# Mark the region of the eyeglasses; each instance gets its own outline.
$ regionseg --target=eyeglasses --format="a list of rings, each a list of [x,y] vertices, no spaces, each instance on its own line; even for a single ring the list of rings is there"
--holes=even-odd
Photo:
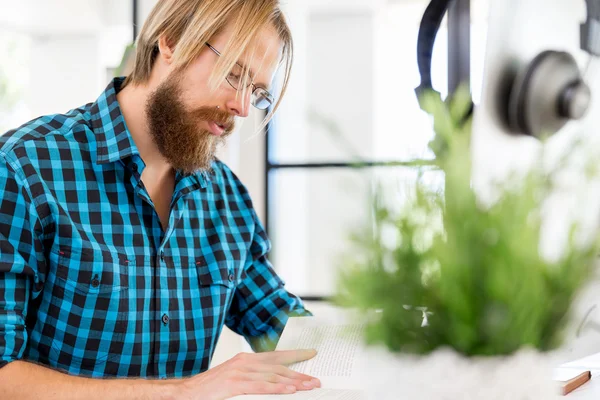
[[[240,86],[242,86],[242,82],[250,82],[246,87],[247,88],[251,86],[253,87],[251,95],[251,104],[258,109],[265,110],[269,108],[274,102],[274,98],[266,89],[256,86],[252,81],[248,75],[249,71],[238,63],[236,64],[226,78],[227,81],[235,90],[239,90]],[[213,52],[219,56],[222,54],[207,42],[206,44]]]

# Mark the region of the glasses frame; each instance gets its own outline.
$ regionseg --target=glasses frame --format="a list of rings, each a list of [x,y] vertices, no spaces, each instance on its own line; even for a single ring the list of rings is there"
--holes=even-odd
[[[257,87],[251,79],[248,87],[252,86],[253,88],[251,94],[251,104],[256,108],[262,110],[266,110],[274,104],[274,96],[270,92],[265,89],[261,87]],[[269,103],[265,108],[257,106],[256,101],[253,101],[252,98],[256,99],[257,96],[254,94],[259,90],[264,92],[264,97]],[[216,55],[220,57],[221,53],[208,42],[204,44],[211,49]],[[225,79],[231,87],[236,90],[240,89],[230,82],[228,78]],[[236,62],[237,65],[245,71],[246,69],[245,67]]]

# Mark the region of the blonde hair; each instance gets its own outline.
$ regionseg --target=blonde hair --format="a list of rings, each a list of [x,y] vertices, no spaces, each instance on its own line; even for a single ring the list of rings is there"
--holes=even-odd
[[[222,55],[218,60],[209,80],[209,86],[214,89],[222,83],[248,47],[263,28],[273,27],[283,43],[280,63],[286,63],[279,97],[266,119],[265,124],[270,120],[277,109],[288,87],[293,59],[293,44],[291,32],[281,9],[279,0],[159,0],[144,23],[136,43],[136,55],[132,72],[127,77],[123,86],[144,84],[149,80],[158,52],[159,39],[164,35],[170,43],[176,44],[173,56],[175,71],[185,70],[203,51],[210,50],[205,44],[222,31],[229,23],[233,23],[233,33],[224,49],[219,49]],[[249,82],[245,80],[241,86],[241,95],[246,98]]]

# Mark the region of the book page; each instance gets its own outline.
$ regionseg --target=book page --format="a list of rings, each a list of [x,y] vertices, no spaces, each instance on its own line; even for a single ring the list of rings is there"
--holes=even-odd
[[[361,389],[361,382],[358,361],[364,348],[362,344],[364,325],[353,323],[343,316],[338,316],[333,318],[297,317],[289,319],[276,350],[305,349],[316,348],[317,354],[313,359],[291,365],[292,370],[319,378],[324,389]]]

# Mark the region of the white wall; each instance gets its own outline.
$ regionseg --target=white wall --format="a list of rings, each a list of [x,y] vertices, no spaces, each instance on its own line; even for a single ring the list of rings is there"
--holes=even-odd
[[[119,21],[124,24],[130,24],[129,2],[121,2],[94,0],[85,1],[69,0],[28,0],[19,2],[0,0],[0,26],[6,31],[18,32],[29,37],[29,60],[23,66],[29,76],[25,98],[29,119],[43,114],[64,112],[95,100],[106,85],[106,68],[118,65],[125,43],[131,41],[131,31],[121,29],[120,34],[115,35],[114,31],[119,29]],[[109,5],[112,19],[103,13]]]
[[[71,109],[95,100],[99,94],[100,72],[98,65],[99,56],[98,51],[98,40],[95,34],[80,34],[78,35],[50,35],[43,37],[35,37],[32,41],[29,70],[29,85],[26,97],[32,116],[36,116],[54,113],[63,113]]]
[[[25,32],[39,36],[90,33],[97,32],[101,27],[101,21],[98,7],[105,0],[89,0],[85,1],[75,0],[26,0],[20,1],[0,0],[0,25],[4,28]]]
[[[356,160],[354,150],[364,158],[370,158],[372,148],[374,75],[373,68],[374,4],[362,1],[350,2],[312,2],[292,1],[285,5],[296,44],[296,57],[290,89],[276,119],[273,151],[277,162],[288,163],[324,162]],[[274,192],[271,236],[274,244],[272,260],[277,270],[287,282],[290,290],[295,293],[325,295],[330,294],[333,283],[335,259],[332,255],[343,251],[349,223],[355,220],[356,210],[363,208],[364,204],[348,182],[355,183],[356,176],[341,182],[337,173],[330,170],[284,170],[274,174]],[[318,119],[333,121],[346,140],[344,144],[323,125],[315,120],[315,113]]]

